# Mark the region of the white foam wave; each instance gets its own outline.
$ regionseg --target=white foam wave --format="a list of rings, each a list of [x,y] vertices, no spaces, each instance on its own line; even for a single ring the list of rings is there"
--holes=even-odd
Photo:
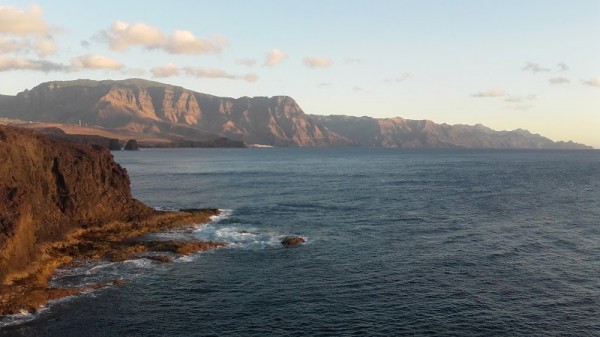
[[[210,217],[212,223],[216,223],[228,218],[233,214],[233,210],[231,209],[219,209],[220,213],[218,215],[214,215]]]
[[[127,260],[123,261],[124,264],[128,264],[134,267],[134,268],[143,269],[148,269],[154,266],[153,262],[150,260],[145,258],[141,258],[139,259],[135,259]]]
[[[264,231],[249,225],[239,224],[220,225],[219,223],[213,223],[200,227],[193,232],[194,238],[201,241],[214,241],[227,243],[227,248],[262,249],[270,247],[281,247],[281,239],[285,236],[277,232],[268,230]]]
[[[191,233],[208,225],[205,223],[198,223],[196,224],[192,224],[186,227],[182,228],[178,228],[156,233],[151,233],[144,236],[142,240],[173,240],[184,241],[194,239],[193,235]],[[220,210],[220,214],[211,216],[209,223],[217,223],[231,216],[234,210],[227,209],[223,209],[225,210]]]
[[[192,255],[183,255],[179,257],[178,257],[173,261],[176,262],[181,263],[188,262],[192,262],[194,259]]]
[[[178,211],[179,209],[168,206],[155,206],[154,209],[158,211]]]
[[[40,311],[34,313],[30,313],[24,310],[21,312],[16,314],[10,315],[2,316],[0,320],[0,329],[6,327],[15,325],[19,325],[31,321],[35,319],[40,316]]]
[[[137,258],[118,262],[114,262],[102,260],[100,261],[88,261],[79,266],[67,269],[57,269],[50,281],[50,285],[55,287],[74,288],[83,287],[98,284],[109,283],[117,279],[131,279],[140,275],[146,270],[154,266],[154,262],[144,258]]]

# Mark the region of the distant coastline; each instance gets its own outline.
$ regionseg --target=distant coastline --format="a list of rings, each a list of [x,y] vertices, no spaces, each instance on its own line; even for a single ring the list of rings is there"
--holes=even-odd
[[[59,128],[74,141],[88,142],[82,134],[118,139],[120,143],[133,138],[143,147],[242,147],[246,144],[258,144],[279,147],[338,147],[357,146],[364,147],[510,149],[588,149],[592,147],[570,141],[555,141],[526,130],[496,131],[482,125],[455,125],[441,124],[428,120],[410,120],[399,117],[389,118],[356,117],[341,115],[308,115],[291,96],[229,98],[210,95],[163,83],[139,79],[99,81],[87,80],[46,82],[13,96],[0,95],[0,119],[22,119],[21,126],[41,130],[48,128]]]

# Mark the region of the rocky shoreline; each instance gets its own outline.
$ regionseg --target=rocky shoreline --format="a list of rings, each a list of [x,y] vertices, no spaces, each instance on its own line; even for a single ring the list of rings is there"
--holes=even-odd
[[[73,232],[64,239],[42,247],[43,255],[39,257],[35,264],[27,273],[0,285],[0,316],[25,312],[34,312],[43,307],[52,300],[107,286],[121,284],[123,280],[117,279],[112,282],[79,288],[54,288],[49,286],[49,280],[57,268],[68,268],[88,260],[98,260],[121,261],[136,257],[140,257],[149,252],[168,252],[185,255],[200,251],[221,247],[226,244],[218,242],[172,241],[142,241],[136,239],[146,234],[182,227],[187,225],[208,222],[212,216],[220,214],[218,210],[212,209],[188,210],[184,212],[168,212],[158,211],[145,219],[131,223],[121,222],[113,222],[100,227],[84,229]],[[160,255],[153,255],[147,257],[164,262],[170,262],[169,256],[159,260]]]
[[[122,280],[75,289],[62,289],[50,287],[49,281],[57,267],[68,267],[87,260],[103,260],[119,261],[155,252],[169,252],[184,254],[223,246],[225,243],[211,242],[144,241],[136,239],[146,234],[209,221],[211,217],[220,214],[216,209],[188,209],[176,212],[169,212],[154,210],[132,197],[129,178],[125,169],[116,163],[108,149],[98,146],[76,144],[50,138],[33,131],[14,128],[0,125],[0,315],[36,311],[51,300],[114,284],[121,284]]]

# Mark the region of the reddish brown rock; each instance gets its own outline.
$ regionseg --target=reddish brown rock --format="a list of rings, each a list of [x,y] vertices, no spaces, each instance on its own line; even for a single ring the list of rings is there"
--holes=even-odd
[[[95,146],[78,145],[48,138],[31,131],[0,126],[0,282],[10,282],[11,275],[27,272],[35,263],[41,252],[42,244],[59,240],[72,231],[88,227],[100,226],[112,221],[134,221],[151,215],[154,211],[132,197],[130,190],[130,181],[125,170],[114,161],[108,149]]]
[[[294,246],[305,242],[305,241],[302,237],[296,236],[286,236],[281,240],[281,244],[285,246]]]
[[[125,170],[114,161],[108,149],[96,146],[79,145],[48,138],[33,131],[18,129],[0,125],[0,315],[34,309],[52,299],[80,292],[83,289],[57,289],[48,287],[48,281],[55,269],[83,259],[101,259],[123,260],[154,248],[153,244],[131,241],[136,237],[152,232],[208,221],[212,215],[218,214],[218,210],[189,210],[185,212],[159,212],[132,198],[129,178]],[[173,244],[169,247],[180,254],[217,247],[218,243]]]
[[[154,251],[169,252],[186,255],[201,251],[224,246],[226,244],[218,242],[210,242],[178,241],[168,240],[170,241],[158,241],[142,242],[146,250]]]

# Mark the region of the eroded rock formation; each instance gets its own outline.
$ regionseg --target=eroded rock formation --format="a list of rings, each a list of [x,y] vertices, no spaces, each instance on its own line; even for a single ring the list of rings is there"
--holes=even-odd
[[[159,212],[132,198],[129,178],[125,170],[113,160],[109,150],[103,147],[74,144],[49,138],[33,131],[8,127],[0,125],[0,314],[17,312],[22,309],[31,310],[53,298],[71,294],[78,290],[60,290],[48,288],[47,281],[55,268],[80,258],[127,258],[136,253],[155,249],[186,254],[198,250],[219,247],[220,243],[195,243],[191,244],[161,243],[131,244],[124,241],[147,233],[192,223],[207,221],[211,215],[218,214],[218,210],[188,210],[184,212]]]
[[[130,192],[130,182],[125,170],[114,162],[107,148],[70,144],[44,137],[31,131],[16,129],[0,126],[0,244],[0,280],[5,281],[16,273],[25,272],[30,268],[38,255],[39,244],[58,240],[71,230],[118,220],[129,221],[149,215],[153,210],[133,198]]]

